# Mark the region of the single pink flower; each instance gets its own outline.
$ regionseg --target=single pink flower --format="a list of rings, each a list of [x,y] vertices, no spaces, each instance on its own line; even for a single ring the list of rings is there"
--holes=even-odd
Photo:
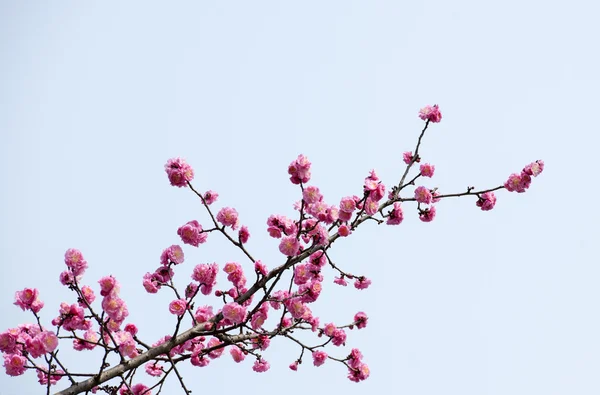
[[[368,318],[366,314],[363,312],[359,312],[355,314],[354,319],[355,324],[358,329],[361,329],[366,327]]]
[[[346,237],[350,235],[352,233],[350,229],[347,225],[343,224],[345,225],[340,225],[338,229],[338,232],[341,237]]]
[[[370,280],[363,276],[356,279],[354,283],[355,288],[360,290],[367,289],[371,284],[371,280]]]
[[[481,210],[486,211],[493,209],[496,203],[496,198],[494,193],[492,192],[487,192],[482,194],[479,198],[476,203],[477,206],[481,208]]]
[[[427,177],[431,178],[433,175],[435,170],[435,166],[428,163],[426,163],[420,165],[420,172],[423,177]]]
[[[433,106],[428,105],[420,110],[419,112],[419,116],[422,120],[426,120],[431,122],[433,123],[437,123],[441,121],[442,117],[442,115],[437,104]]]
[[[420,212],[419,217],[421,221],[426,222],[431,222],[435,218],[436,212],[436,208],[433,206],[430,207],[425,209]]]
[[[345,344],[346,338],[346,334],[344,330],[342,329],[336,329],[333,334],[332,339],[332,343],[336,346],[340,346]]]
[[[246,244],[250,236],[250,234],[248,229],[246,226],[242,226],[239,231],[238,237],[239,239],[242,244]]]
[[[209,190],[203,195],[204,201],[205,201],[207,205],[211,205],[213,203],[217,200],[219,195],[215,192],[211,190]]]
[[[314,367],[315,366],[320,366],[324,364],[327,358],[327,354],[323,351],[314,351],[312,354]]]
[[[253,366],[253,370],[256,372],[265,372],[269,370],[270,366],[270,364],[266,361],[261,359],[257,359],[254,364]]]
[[[207,237],[207,233],[203,232],[203,228],[196,219],[188,222],[177,230],[177,233],[181,238],[184,243],[197,247],[200,244],[206,242]]]
[[[170,182],[172,186],[183,187],[187,186],[187,183],[193,180],[194,176],[194,172],[191,166],[187,164],[185,160],[180,158],[172,158],[174,159],[169,159],[165,165],[165,170],[168,176]]]
[[[230,321],[235,324],[239,324],[243,322],[246,318],[247,313],[246,308],[237,303],[233,302],[224,305],[222,311],[224,318]]]
[[[169,311],[173,314],[178,316],[182,316],[185,312],[187,308],[187,302],[183,299],[179,299],[172,301],[169,305]]]
[[[216,278],[218,271],[218,266],[215,262],[211,264],[199,264],[194,267],[192,275],[192,279],[200,283],[200,291],[205,295],[209,295],[216,284]]]
[[[148,375],[155,377],[160,377],[164,373],[162,369],[162,365],[161,365],[157,362],[150,362],[145,365],[145,370]]]
[[[255,261],[255,272],[258,273],[263,274],[261,275],[266,276],[268,273],[269,272],[265,264],[263,263],[259,260]]]
[[[415,200],[420,203],[425,204],[431,204],[432,199],[432,195],[429,189],[423,186],[420,186],[415,189]]]
[[[71,270],[75,276],[81,276],[85,270],[88,266],[82,254],[79,250],[71,248],[66,251],[65,256],[65,263]]]
[[[230,354],[235,362],[238,363],[242,362],[245,359],[246,355],[240,348],[234,345],[235,346],[230,347]]]
[[[8,375],[13,376],[17,376],[22,375],[25,371],[26,358],[20,355],[16,354],[4,354],[4,366]]]
[[[536,177],[540,174],[541,174],[544,169],[544,163],[542,160],[538,160],[528,165],[523,169],[523,173],[527,174],[527,175]]]
[[[230,226],[234,230],[238,229],[239,222],[238,215],[237,211],[233,208],[228,207],[224,207],[218,212],[216,217],[217,221],[221,223],[224,226]]]
[[[283,238],[279,246],[279,249],[281,253],[287,256],[296,256],[300,248],[300,244],[298,240],[293,236],[288,236]]]
[[[314,186],[307,186],[303,191],[303,199],[307,204],[311,204],[316,203],[322,200],[323,197],[320,192],[318,187]]]
[[[347,286],[347,283],[343,277],[335,277],[334,279],[334,283],[343,286]]]
[[[170,262],[176,265],[184,262],[184,254],[182,248],[178,245],[172,245],[163,251],[160,258],[161,265],[167,266]]]
[[[399,225],[403,220],[403,213],[400,202],[395,202],[393,206],[393,208],[389,213],[386,224],[390,225]]]

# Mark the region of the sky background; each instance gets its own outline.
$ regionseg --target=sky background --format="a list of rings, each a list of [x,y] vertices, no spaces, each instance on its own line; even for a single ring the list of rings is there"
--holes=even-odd
[[[353,346],[362,349],[372,377],[358,385],[347,380],[345,367],[332,361],[316,369],[308,358],[296,373],[288,369],[300,350],[286,341],[275,341],[263,355],[272,364],[269,373],[253,373],[251,358],[237,366],[227,354],[204,368],[183,368],[187,384],[194,392],[234,390],[247,394],[284,393],[391,393],[416,395],[593,394],[600,393],[600,293],[597,251],[599,214],[591,200],[600,193],[596,180],[598,89],[598,4],[592,1],[342,1],[121,2],[0,2],[0,115],[1,239],[0,331],[34,320],[32,315],[12,305],[15,291],[37,286],[46,305],[40,314],[48,327],[61,301],[75,302],[73,294],[57,282],[67,248],[80,248],[90,265],[83,280],[98,292],[97,280],[108,273],[117,277],[140,337],[150,344],[172,330],[175,319],[168,311],[171,294],[147,295],[142,286],[142,275],[157,268],[162,249],[179,242],[176,229],[192,218],[206,224],[208,217],[191,191],[170,187],[163,167],[168,158],[182,156],[196,169],[195,188],[219,192],[217,207],[234,206],[250,230],[249,251],[272,268],[284,262],[276,241],[266,235],[266,218],[271,214],[293,215],[292,204],[299,199],[299,188],[288,182],[287,165],[302,152],[314,163],[311,184],[319,187],[330,205],[347,195],[360,194],[364,177],[374,168],[388,187],[397,182],[403,170],[402,153],[413,149],[423,124],[416,112],[426,104],[439,104],[444,118],[427,132],[421,152],[424,161],[436,165],[436,175],[422,184],[449,193],[501,185],[509,175],[536,159],[544,159],[547,168],[524,195],[499,191],[495,210],[480,212],[473,197],[440,201],[433,223],[420,223],[414,205],[404,203],[405,222],[396,228],[365,223],[350,238],[337,241],[330,255],[341,268],[374,280],[368,291],[332,285],[333,272],[326,269],[323,295],[312,308],[323,322],[348,323],[358,310],[371,317],[367,329],[348,332],[347,348],[328,347],[329,354],[343,358]],[[185,246],[186,262],[176,269],[175,283],[184,286],[197,263],[239,261],[250,271],[251,264],[214,234],[199,248]],[[15,378],[0,373],[0,395],[45,393],[32,372]],[[59,353],[66,363],[80,371],[95,365],[97,354],[71,351],[66,343]],[[183,393],[172,376],[167,394]],[[138,380],[151,385],[152,379],[141,371]]]

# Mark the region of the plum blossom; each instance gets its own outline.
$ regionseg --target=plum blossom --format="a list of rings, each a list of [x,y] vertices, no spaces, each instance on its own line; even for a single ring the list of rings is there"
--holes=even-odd
[[[442,117],[442,115],[437,104],[432,106],[428,105],[421,109],[420,109],[419,113],[419,117],[423,120],[429,121],[433,123],[437,123],[441,121]]]
[[[170,182],[172,186],[183,187],[187,186],[187,183],[193,180],[194,176],[194,172],[191,166],[187,164],[185,160],[180,158],[172,158],[174,159],[169,159],[165,165],[165,170],[168,176]]]

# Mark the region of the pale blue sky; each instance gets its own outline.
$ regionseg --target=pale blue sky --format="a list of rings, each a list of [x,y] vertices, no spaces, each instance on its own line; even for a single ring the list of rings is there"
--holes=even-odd
[[[306,393],[305,383],[316,393],[392,393],[418,395],[593,394],[600,392],[600,334],[597,242],[596,177],[598,89],[598,5],[592,1],[343,1],[272,1],[182,2],[169,6],[156,2],[0,2],[1,240],[0,331],[33,319],[12,304],[15,290],[37,286],[46,305],[41,315],[49,325],[61,301],[73,302],[73,295],[58,283],[66,248],[79,248],[90,263],[84,282],[94,285],[102,275],[115,274],[142,339],[152,342],[169,331],[174,320],[166,308],[171,295],[147,295],[140,284],[143,273],[156,269],[162,249],[177,242],[176,228],[191,219],[207,220],[191,191],[170,187],[162,167],[169,157],[184,156],[196,169],[195,187],[214,190],[220,194],[219,206],[234,206],[252,233],[248,248],[271,267],[283,262],[275,241],[267,236],[265,220],[272,213],[291,215],[299,190],[287,180],[287,165],[301,152],[313,161],[313,185],[319,186],[330,204],[361,191],[362,180],[373,167],[388,186],[397,182],[402,170],[401,153],[413,149],[422,122],[415,116],[421,106],[438,103],[445,118],[426,135],[421,155],[436,166],[436,176],[424,184],[448,192],[462,192],[466,186],[495,187],[532,160],[545,159],[547,169],[524,195],[500,192],[495,210],[481,213],[472,198],[440,202],[434,223],[419,223],[414,206],[404,205],[406,220],[400,227],[365,225],[352,238],[336,243],[331,255],[341,267],[373,278],[373,286],[364,292],[333,286],[331,270],[320,303],[313,308],[325,321],[346,322],[360,309],[371,317],[367,330],[349,332],[347,350],[329,349],[332,355],[343,356],[353,347],[362,349],[372,377],[358,385],[347,380],[345,368],[330,361],[316,369],[307,360],[295,374],[287,368],[300,350],[278,340],[263,355],[273,366],[267,374],[253,373],[250,360],[237,366],[227,356],[205,368],[183,369],[194,393],[241,389],[245,394]],[[196,263],[244,259],[213,235],[200,249],[185,248],[187,260],[175,276],[183,286]],[[32,372],[14,379],[0,373],[0,395],[44,393]],[[73,353],[63,347],[60,355],[82,367],[94,361],[93,354]]]

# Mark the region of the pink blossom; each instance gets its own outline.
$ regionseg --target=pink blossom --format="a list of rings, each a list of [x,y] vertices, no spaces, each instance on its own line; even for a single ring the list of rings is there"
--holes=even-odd
[[[423,177],[427,177],[431,178],[434,174],[435,168],[435,166],[428,163],[426,163],[420,165],[420,172]]]
[[[425,209],[420,212],[419,217],[421,221],[426,222],[430,222],[435,218],[436,212],[436,208],[433,206],[430,207]]]
[[[201,306],[203,307],[198,307],[194,315],[195,318],[198,323],[203,323],[208,321],[214,317],[212,306]]]
[[[298,367],[298,361],[297,361],[293,362],[293,363],[289,365],[289,368],[293,371],[297,371]]]
[[[193,271],[192,275],[192,279],[193,279],[201,284],[200,289],[204,295],[208,295],[212,292],[212,288],[216,285],[216,276],[218,272],[218,266],[215,262],[211,264],[202,264],[196,265]]]
[[[230,354],[235,362],[238,363],[242,362],[245,359],[246,355],[240,348],[236,346],[233,346],[229,348],[230,352]]]
[[[172,158],[174,159],[169,159],[165,165],[165,170],[168,176],[171,186],[183,187],[187,186],[187,183],[192,181],[194,177],[194,172],[191,166],[187,164],[185,160],[180,158]]]
[[[493,209],[496,203],[496,198],[494,193],[492,192],[487,192],[482,194],[479,198],[476,203],[477,206],[481,208],[481,210],[486,211]]]
[[[355,314],[354,319],[355,324],[358,329],[361,329],[366,327],[368,318],[366,314],[363,312],[359,312]]]
[[[349,196],[341,199],[339,208],[341,212],[348,213],[352,213],[356,208],[356,202],[354,197]]]
[[[335,277],[334,279],[334,283],[343,286],[347,286],[347,283],[343,276],[339,277]]]
[[[51,385],[55,385],[63,376],[64,372],[63,370],[59,370],[55,371],[55,374],[50,373],[49,377],[46,371],[37,370],[38,382],[42,385],[47,385],[49,381]]]
[[[216,217],[217,221],[219,222],[224,226],[230,226],[234,230],[238,229],[239,222],[238,215],[237,211],[233,208],[227,207],[223,207],[218,213]]]
[[[351,381],[355,382],[359,382],[364,380],[368,378],[370,374],[370,371],[367,365],[363,363],[361,363],[355,368],[350,368],[349,370],[348,377]]]
[[[214,359],[221,357],[221,356],[225,350],[225,347],[220,347],[213,350],[208,353],[209,358]],[[208,342],[206,346],[206,348],[211,349],[209,348],[217,347],[223,344],[219,339],[212,337]]]
[[[323,197],[320,192],[318,187],[314,186],[309,186],[304,189],[302,194],[303,196],[303,200],[308,204],[312,204],[321,201],[322,197]]]
[[[155,377],[160,377],[164,373],[162,369],[162,365],[161,365],[157,362],[150,362],[145,365],[145,370],[148,375]]]
[[[356,279],[354,283],[355,288],[360,290],[367,289],[371,284],[371,280],[370,280],[363,276]]]
[[[143,285],[145,289],[148,293],[157,293],[158,291],[161,287],[158,277],[155,273],[146,273],[143,278]]]
[[[66,251],[65,256],[65,263],[71,270],[75,276],[81,276],[85,270],[88,266],[82,254],[79,250],[71,248]]]
[[[237,303],[233,302],[224,305],[222,311],[224,318],[230,321],[235,324],[239,324],[243,322],[246,318],[247,313],[245,308]]]
[[[0,352],[7,354],[11,354],[16,353],[17,349],[17,334],[11,331],[13,330],[9,330],[0,334]]]
[[[239,231],[238,237],[240,242],[243,244],[246,244],[250,236],[249,230],[248,230],[247,226],[242,226]]]
[[[337,346],[340,346],[345,344],[346,338],[346,334],[344,330],[342,329],[336,329],[333,334],[332,339],[332,343]]]
[[[264,275],[262,276],[266,276],[268,274],[268,270],[265,264],[263,263],[259,260],[258,260],[256,261],[255,262],[255,272]]]
[[[4,354],[4,362],[3,366],[4,366],[8,375],[13,376],[17,376],[22,375],[25,371],[26,358],[20,355],[16,354]]]
[[[264,351],[268,348],[270,344],[270,340],[268,336],[264,335],[260,335],[259,337],[255,338],[252,339],[253,347],[253,349],[259,349]]]
[[[403,153],[403,159],[404,163],[409,164],[413,161],[414,157],[411,151],[409,151]]]
[[[199,287],[199,285],[193,282],[192,282],[190,283],[189,283],[185,290],[185,296],[187,299],[191,299],[192,298],[197,294]]]
[[[314,351],[312,354],[314,367],[315,366],[320,366],[324,364],[327,358],[327,354],[323,351]]]
[[[173,300],[169,305],[169,311],[173,314],[178,316],[182,316],[185,312],[187,307],[187,302],[183,299],[176,299],[178,300]]]
[[[399,225],[403,220],[403,213],[400,202],[395,202],[393,206],[393,208],[389,213],[386,224],[390,225]]]
[[[352,233],[350,229],[346,224],[339,226],[338,230],[338,234],[342,237],[346,237],[350,235]]]
[[[206,242],[207,236],[199,222],[194,220],[188,222],[182,226],[178,229],[177,233],[181,238],[184,243],[197,247],[200,244]]]
[[[365,212],[369,215],[375,215],[377,212],[379,208],[377,201],[374,200],[369,197],[368,197],[365,202],[364,208]]]
[[[530,176],[532,176],[536,177],[543,172],[544,168],[544,163],[541,159],[536,161],[529,164],[524,168],[522,172]]]
[[[59,281],[60,281],[62,285],[69,285],[74,283],[75,282],[75,278],[71,270],[67,270],[62,272],[61,272],[59,276]]]
[[[293,256],[297,255],[298,251],[299,251],[300,247],[299,241],[293,236],[288,236],[283,238],[279,246],[279,249],[281,253],[287,256]]]
[[[182,248],[178,245],[172,245],[163,251],[160,258],[160,261],[162,265],[166,266],[170,263],[176,264],[180,264],[184,262],[184,254]]]
[[[305,303],[312,303],[316,301],[320,295],[322,289],[322,285],[320,281],[316,280],[300,286],[298,292],[298,293],[302,295],[301,300]]]
[[[295,297],[297,298],[292,298],[285,301],[284,303],[287,308],[292,316],[293,317],[297,319],[301,319],[306,311],[306,307],[304,303],[302,302],[301,298]]]
[[[258,330],[259,329],[263,326],[267,318],[266,314],[259,312],[257,312],[252,316],[251,321],[251,326],[254,330]]]
[[[432,195],[432,203],[436,203],[440,201],[442,199],[438,197],[440,196],[440,194],[437,190],[437,188],[435,188],[435,189],[431,191]]]
[[[119,285],[116,279],[112,276],[106,276],[101,278],[98,282],[100,286],[101,291],[100,294],[102,296],[106,296],[114,292],[118,292],[119,288]]]
[[[92,288],[86,285],[81,288],[81,293],[83,298],[84,299],[79,301],[80,306],[84,308],[88,307],[86,306],[92,304],[96,297],[94,293]]]
[[[335,325],[333,323],[329,323],[327,324],[326,324],[323,330],[323,332],[326,336],[331,337],[334,335],[336,329],[337,329]]]
[[[138,332],[138,329],[136,325],[132,323],[128,323],[124,328],[124,332],[125,331],[129,332],[132,336],[136,336]]]
[[[40,337],[38,336],[37,336],[33,338],[27,338],[25,342],[25,347],[30,356],[34,358],[37,358],[45,354],[46,352],[44,345],[41,341]]]
[[[288,174],[290,174],[290,179],[293,184],[307,183],[310,180],[311,174],[310,168],[311,164],[309,160],[303,155],[299,155],[296,160],[291,163],[288,168]]]
[[[35,288],[26,288],[21,291],[17,291],[15,294],[15,300],[14,305],[18,306],[23,310],[30,310],[37,314],[45,304],[39,300],[39,291]]]
[[[429,121],[433,123],[437,123],[441,121],[442,117],[441,111],[440,113],[437,103],[436,105],[432,106],[428,105],[423,108],[419,111],[419,117],[420,119]]]
[[[210,205],[215,202],[218,198],[219,194],[211,190],[208,191],[204,193],[203,197],[206,204],[206,205]]]
[[[432,199],[432,195],[430,191],[430,190],[423,186],[420,186],[415,189],[415,200],[420,203],[425,204],[431,204]]]
[[[54,333],[50,331],[44,331],[35,337],[39,337],[40,340],[45,352],[48,353],[53,352],[58,346],[58,338],[55,333]]]
[[[269,370],[270,366],[270,364],[266,361],[261,359],[257,359],[254,364],[253,366],[253,370],[256,372],[265,372]]]
[[[351,350],[351,352],[347,358],[349,366],[352,368],[356,368],[360,366],[362,363],[361,359],[362,361],[363,356],[359,349],[355,348]]]
[[[246,278],[243,272],[243,270],[240,264],[235,262],[227,262],[224,267],[224,272],[228,274],[227,278],[235,287],[239,288],[243,288],[246,283]]]
[[[148,387],[143,384],[138,383],[132,386],[131,387],[131,392],[124,384],[119,390],[119,395],[152,395],[151,391]]]

